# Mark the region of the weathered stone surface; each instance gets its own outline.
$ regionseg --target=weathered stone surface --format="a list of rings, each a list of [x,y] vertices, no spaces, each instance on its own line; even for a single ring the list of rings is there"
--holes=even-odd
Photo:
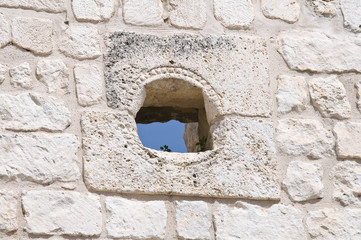
[[[8,71],[8,67],[6,65],[0,64],[0,83],[1,85],[4,81],[6,77],[6,75]]]
[[[347,208],[339,209],[327,208],[322,209],[314,211],[310,211],[308,216],[306,219],[306,227],[313,240],[314,239],[317,240],[352,240],[361,239],[361,209],[351,209]]]
[[[57,181],[74,181],[80,178],[79,163],[78,164],[77,154],[79,143],[75,135],[69,134],[59,134],[31,133],[27,134],[6,134],[0,135],[0,177],[10,180],[19,180],[30,181],[43,184],[48,184]]]
[[[57,234],[64,234],[72,236],[89,236],[100,235],[102,228],[102,219],[100,199],[98,196],[92,194],[66,191],[53,191],[44,190],[40,191],[29,191],[22,194],[22,204],[25,215],[26,226],[25,230],[32,234],[50,235]]]
[[[316,14],[322,16],[331,18],[337,15],[338,6],[340,3],[340,1],[338,0],[307,0],[307,4],[311,7]]]
[[[71,122],[69,110],[57,99],[50,97],[43,97],[37,94],[31,93],[23,93],[15,96],[8,94],[0,94],[0,123],[1,127],[8,130],[21,131],[35,131],[39,130],[52,131],[61,131],[67,128]]]
[[[115,6],[114,0],[73,0],[72,2],[72,6],[74,14],[77,20],[80,21],[101,22],[100,21],[108,20],[112,17],[114,10],[114,4]]]
[[[298,112],[301,112],[306,109],[306,106],[309,102],[308,87],[304,77],[300,76],[296,76],[280,75],[278,78],[278,87],[276,95],[277,100],[278,104],[278,112],[282,113],[286,113],[290,112],[294,110]]]
[[[64,12],[66,9],[65,4],[65,0],[45,0],[47,1],[41,0],[0,0],[0,6],[3,7],[22,8],[27,9],[31,9],[37,11],[42,11],[58,13],[59,12]]]
[[[361,81],[358,81],[355,85],[355,86],[357,90],[357,100],[358,98],[357,105],[359,110],[361,111]]]
[[[52,38],[53,30],[52,25],[52,21],[47,19],[33,18],[29,18],[17,17],[12,22],[12,34],[13,42],[20,47],[31,51],[37,54],[51,54],[53,47]]]
[[[173,9],[171,10],[169,18],[171,24],[176,27],[183,28],[199,29],[203,28],[205,24],[207,19],[206,10],[206,4],[204,0],[192,1],[194,0],[172,0],[169,2]]]
[[[361,209],[361,200],[359,196],[361,195],[361,165],[356,162],[346,161],[339,163],[333,167],[331,174],[331,179],[335,187],[333,197],[344,205],[347,206],[355,206]]]
[[[76,83],[78,102],[81,106],[90,106],[99,103],[102,97],[103,91],[103,73],[101,69],[96,65],[79,64],[75,66],[74,71],[74,75]]]
[[[10,69],[9,73],[11,77],[10,83],[14,86],[17,87],[19,86],[23,88],[28,89],[32,88],[31,68],[30,67],[29,63],[25,62],[21,64],[20,65]]]
[[[196,145],[199,141],[198,126],[198,122],[193,122],[189,123],[186,123],[184,126],[183,140],[184,140],[186,147],[188,152],[197,152],[197,150],[198,146]]]
[[[337,156],[340,158],[356,158],[361,159],[361,141],[356,140],[361,138],[361,123],[351,122],[339,122],[335,125],[334,130],[333,130],[336,136],[336,148]]]
[[[17,216],[17,206],[18,202],[16,194],[16,193],[17,192],[1,190],[3,191],[0,191],[0,231],[9,232],[15,231],[18,229]]]
[[[319,110],[323,117],[333,117],[339,119],[346,119],[351,117],[351,106],[348,100],[346,91],[344,85],[338,80],[337,76],[332,76],[325,78],[314,78],[309,81],[309,85],[310,95],[314,106]]]
[[[161,0],[123,0],[123,13],[124,21],[129,24],[147,26],[155,26],[160,25],[164,22],[162,17],[163,13],[163,5]]]
[[[206,202],[198,201],[178,201],[175,203],[176,217],[177,230],[178,236],[182,239],[190,239],[205,240],[211,239],[210,230],[212,224],[212,220],[209,211],[208,206]]]
[[[294,70],[321,72],[347,72],[352,71],[361,72],[361,55],[359,54],[361,47],[357,42],[359,40],[339,39],[328,36],[324,33],[305,31],[286,31],[279,34],[278,39],[280,46],[278,50],[279,51],[290,68]]]
[[[91,27],[83,26],[75,26],[70,27],[66,29],[63,36],[60,41],[59,45],[59,49],[66,55],[78,59],[93,59],[98,57],[101,55],[100,46],[100,42],[98,33],[97,29]]]
[[[253,3],[249,0],[214,0],[213,5],[214,3],[214,13],[217,20],[221,22],[221,24],[228,28],[233,29],[237,29],[242,28],[246,29],[250,28],[255,17]]]
[[[106,200],[106,210],[109,212],[110,216],[107,220],[106,225],[108,236],[118,238],[145,239],[164,239],[167,220],[167,213],[165,203],[161,201],[154,201],[142,202],[129,200],[121,198],[107,197]]]
[[[69,87],[69,82],[68,75],[69,77],[68,69],[62,60],[58,59],[51,59],[53,60],[43,59],[45,60],[40,60],[37,65],[36,73],[39,80],[45,84],[47,88],[49,93],[57,92],[58,93],[64,94],[69,92],[68,85]]]
[[[295,208],[294,207],[276,204],[269,208],[265,208],[238,201],[233,208],[221,203],[214,214],[216,234],[216,240],[223,240],[250,239],[258,240],[275,239],[279,240],[300,239],[307,239],[303,226],[303,213]]]
[[[325,129],[322,123],[316,120],[310,119],[283,119],[278,121],[277,132],[276,140],[280,149],[285,153],[296,156],[305,155],[311,158],[315,158],[316,159],[333,154],[334,141],[332,133]]]
[[[0,13],[0,48],[1,48],[7,45],[11,40],[11,33],[10,22],[6,19],[2,13]]]
[[[289,164],[287,171],[286,177],[283,182],[283,184],[291,198],[295,201],[304,201],[323,197],[323,185],[322,181],[323,173],[322,165],[317,163],[309,163],[298,161],[294,161]]]
[[[361,2],[352,0],[341,0],[341,8],[344,19],[344,26],[354,32],[361,32],[361,17],[360,13],[361,9]]]
[[[300,6],[297,0],[281,0],[283,1],[275,0],[262,0],[262,4],[261,8],[263,13],[265,17],[273,19],[280,19],[286,22],[290,23],[294,23],[299,20],[300,10]]]

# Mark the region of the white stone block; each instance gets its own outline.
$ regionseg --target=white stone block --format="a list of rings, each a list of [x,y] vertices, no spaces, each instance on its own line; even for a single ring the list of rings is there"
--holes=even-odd
[[[0,231],[7,232],[12,232],[18,230],[17,209],[18,202],[17,197],[17,193],[13,191],[3,190],[1,191],[0,192]]]
[[[331,18],[336,16],[340,2],[340,0],[307,0],[307,2],[306,2],[313,10],[316,14],[320,16],[327,17]]]
[[[75,16],[78,21],[100,22],[101,21],[109,20],[112,16],[114,12],[115,3],[114,0],[73,0],[72,3],[72,8]]]
[[[170,13],[169,19],[171,24],[176,27],[182,28],[199,29],[203,28],[206,24],[207,18],[206,9],[207,11],[205,0],[200,0],[196,1],[192,0],[171,0],[170,3],[173,9]]]
[[[350,30],[354,32],[361,32],[361,13],[360,15],[361,9],[361,3],[360,1],[350,0],[341,0],[341,8],[344,19],[344,26]]]
[[[156,26],[160,25],[164,22],[163,17],[163,4],[161,0],[123,0],[123,13],[124,21],[129,24],[145,26]]]
[[[239,29],[241,28],[246,29],[250,28],[255,17],[254,8],[253,4],[251,0],[214,0],[214,13],[217,20],[221,22],[221,24],[228,28],[233,29]]]
[[[333,130],[336,136],[336,148],[337,156],[340,158],[354,158],[361,159],[361,141],[358,141],[358,139],[361,139],[361,123],[351,122],[338,122],[335,126]]]
[[[11,33],[10,22],[6,19],[2,13],[0,13],[0,48],[1,48],[7,45],[11,40]]]
[[[298,0],[281,0],[283,1],[275,0],[262,0],[262,3],[261,8],[263,13],[265,17],[273,19],[280,19],[286,22],[290,23],[294,23],[298,21],[300,13],[300,6],[298,2]]]
[[[62,60],[58,59],[43,59],[45,60],[40,60],[37,65],[36,73],[39,80],[45,84],[48,90],[48,93],[52,93],[54,92],[62,94],[68,93],[69,92],[68,85],[69,87],[69,82],[68,75],[69,77],[68,69]]]
[[[15,87],[21,87],[27,89],[33,88],[32,87],[32,81],[33,81],[31,77],[32,71],[30,66],[29,63],[25,62],[21,64],[20,65],[10,69],[9,72],[11,78],[10,83]]]
[[[47,1],[41,0],[0,0],[0,6],[3,7],[19,8],[35,10],[36,11],[44,11],[48,12],[57,13],[63,12],[67,9],[66,8],[65,4],[66,0],[45,0]]]
[[[1,85],[4,81],[8,72],[8,67],[6,65],[2,64],[0,64],[0,83]]]

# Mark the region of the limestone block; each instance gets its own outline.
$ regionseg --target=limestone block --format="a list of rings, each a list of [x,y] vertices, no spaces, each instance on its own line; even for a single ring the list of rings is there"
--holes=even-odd
[[[64,234],[72,236],[94,236],[100,235],[102,228],[102,219],[100,197],[93,194],[65,191],[59,191],[41,190],[39,191],[32,191],[24,192],[22,196],[22,204],[25,215],[26,226],[25,230],[29,233],[37,235],[45,235]]]
[[[311,7],[316,14],[322,16],[331,18],[336,16],[337,15],[338,7],[340,3],[340,0],[326,0],[328,1],[322,0],[307,0],[307,4]]]
[[[339,119],[346,119],[351,117],[351,106],[348,100],[346,91],[344,85],[338,80],[337,76],[332,76],[325,78],[314,78],[309,81],[309,85],[310,95],[314,106],[319,110],[323,117],[333,117]]]
[[[359,110],[361,111],[361,81],[358,81],[355,85],[355,86],[357,90],[357,100],[358,98],[357,105]]]
[[[183,139],[184,141],[188,152],[197,152],[198,148],[197,148],[198,146],[196,145],[199,141],[198,127],[198,123],[196,122],[190,123],[185,123],[184,128]]]
[[[202,240],[211,239],[210,230],[212,224],[212,220],[209,211],[208,206],[206,202],[198,201],[178,201],[175,203],[176,217],[177,230],[178,236],[182,239],[193,239]]]
[[[63,12],[66,10],[65,1],[67,0],[45,0],[47,1],[41,0],[0,0],[0,6],[3,7],[20,8],[27,9],[31,9],[37,11],[43,11],[56,13]]]
[[[1,127],[8,130],[21,131],[35,131],[39,130],[52,131],[62,131],[70,125],[71,120],[69,111],[60,100],[50,97],[43,97],[34,93],[23,93],[15,96],[7,94],[0,94],[0,123]]]
[[[65,182],[70,181],[74,181],[80,178],[79,163],[77,156],[79,142],[75,135],[69,134],[59,134],[31,133],[27,134],[4,134],[0,136],[0,176],[5,179],[10,180],[21,180],[34,182],[44,184],[49,184],[58,181]]]
[[[285,0],[281,1],[277,0],[262,0],[262,3],[261,8],[263,13],[265,17],[273,19],[280,19],[286,22],[290,23],[294,23],[298,21],[300,13],[300,6],[297,0]]]
[[[325,129],[322,123],[317,120],[309,119],[283,119],[278,121],[277,132],[276,141],[277,139],[278,146],[283,152],[295,156],[305,155],[311,158],[318,159],[333,154],[334,141],[332,133]]]
[[[301,112],[306,109],[306,105],[309,103],[308,87],[304,77],[300,76],[296,76],[280,75],[278,78],[278,87],[276,95],[277,100],[278,104],[278,109],[277,109],[279,113],[287,113],[293,110],[297,112]]]
[[[361,46],[357,43],[358,39],[339,39],[327,35],[323,33],[306,31],[286,31],[280,33],[278,37],[279,44],[280,46],[278,50],[291,69],[303,71],[326,72],[347,72],[352,71],[361,72],[361,57],[359,53]]]
[[[74,75],[76,83],[78,102],[81,106],[90,106],[99,103],[102,97],[103,89],[103,71],[96,65],[80,64],[75,66],[74,71]]]
[[[98,22],[108,20],[113,16],[114,10],[115,5],[114,0],[73,0],[72,3],[72,8],[75,16],[78,21],[83,21]]]
[[[28,89],[32,88],[32,80],[31,75],[32,71],[30,66],[29,63],[25,62],[21,64],[20,65],[10,69],[9,73],[11,77],[10,83],[15,87],[17,87],[19,86],[23,88]]]
[[[333,131],[336,136],[336,148],[337,156],[340,158],[356,158],[361,159],[361,142],[356,139],[361,139],[361,123],[351,122],[338,122],[335,126]]]
[[[8,67],[6,65],[0,64],[0,83],[1,85],[4,81],[6,77],[6,75],[8,71]]]
[[[214,13],[217,20],[221,22],[221,24],[228,28],[233,29],[239,29],[241,28],[246,29],[250,28],[255,17],[254,8],[252,1],[248,0],[213,0],[214,7]]]
[[[164,239],[167,220],[167,210],[164,202],[160,201],[152,201],[142,202],[129,200],[121,198],[107,197],[105,202],[107,211],[109,212],[110,216],[107,220],[106,225],[108,236],[116,238],[146,239],[155,239],[157,240]]]
[[[17,230],[18,229],[17,216],[17,205],[18,203],[17,196],[16,192],[3,190],[1,191],[0,192],[0,231],[7,232],[12,232]]]
[[[286,177],[283,182],[283,184],[285,187],[292,200],[297,201],[304,201],[323,197],[323,185],[322,181],[323,171],[321,164],[315,163],[309,163],[298,161],[292,161],[289,165],[287,171]]]
[[[11,40],[11,33],[10,22],[6,19],[2,13],[0,13],[0,48],[1,48],[7,45]]]
[[[53,48],[52,38],[53,30],[52,25],[52,21],[47,19],[32,18],[16,17],[12,22],[12,34],[13,42],[20,47],[31,51],[37,54],[46,55],[51,53]]]
[[[163,19],[163,5],[161,0],[123,0],[123,13],[124,21],[129,24],[147,26],[156,26],[160,25],[164,22]]]
[[[69,77],[68,69],[62,60],[58,59],[53,59],[49,60],[47,59],[43,59],[45,60],[40,60],[37,65],[36,73],[39,80],[45,84],[48,90],[48,93],[52,93],[55,92],[59,93],[64,94],[69,92],[68,85],[69,87],[69,82],[68,75]]]
[[[75,26],[70,27],[66,29],[63,36],[60,41],[59,46],[60,51],[66,55],[80,60],[85,59],[93,59],[98,57],[101,55],[99,35],[97,29],[91,27],[83,26]]]
[[[340,209],[328,208],[323,209],[314,211],[310,211],[306,219],[306,227],[313,240],[314,239],[317,240],[342,240],[361,239],[361,209],[356,209],[344,208]]]
[[[194,1],[192,0],[172,0],[169,2],[173,9],[170,13],[169,19],[171,24],[176,27],[183,28],[200,29],[204,27],[206,23],[207,18],[206,11],[206,5],[205,0]]]
[[[294,207],[280,204],[275,204],[269,208],[265,208],[239,201],[232,207],[221,203],[214,214],[215,229],[217,240],[255,239],[259,240],[274,239],[280,240],[299,239],[307,239],[302,222],[303,218],[303,213]]]
[[[360,13],[361,9],[361,2],[357,1],[349,0],[341,0],[341,8],[344,19],[344,26],[353,32],[361,32],[361,17]]]

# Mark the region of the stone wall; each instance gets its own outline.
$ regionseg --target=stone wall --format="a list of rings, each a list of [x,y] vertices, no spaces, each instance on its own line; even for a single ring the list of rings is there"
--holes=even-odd
[[[361,239],[361,40],[361,2],[352,0],[66,0],[0,0],[0,239],[200,239],[220,240],[243,239]],[[209,128],[210,150],[198,153],[167,153],[145,148],[141,143],[137,134],[135,118],[144,101],[148,84],[163,88],[163,93],[180,87],[201,89]]]

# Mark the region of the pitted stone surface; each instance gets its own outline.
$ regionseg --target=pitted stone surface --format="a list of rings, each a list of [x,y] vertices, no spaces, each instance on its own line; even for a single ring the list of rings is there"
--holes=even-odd
[[[304,217],[302,212],[293,207],[280,204],[275,204],[269,208],[265,208],[238,201],[233,208],[221,203],[214,214],[216,234],[216,240],[226,240],[247,239],[262,240],[275,239],[279,240],[300,239],[307,239],[306,234],[304,230],[302,221]]]
[[[47,55],[51,53],[53,48],[52,38],[53,32],[52,21],[47,19],[33,18],[29,18],[17,17],[12,22],[12,34],[13,42],[20,47],[31,51],[37,54]]]
[[[252,1],[248,0],[213,0],[214,7],[214,13],[217,20],[221,22],[221,24],[228,28],[233,29],[238,29],[242,28],[246,29],[250,28],[255,17],[254,8]]]
[[[4,81],[6,77],[6,75],[8,72],[8,67],[6,65],[0,64],[0,83],[1,85]]]
[[[208,206],[206,202],[198,201],[177,201],[175,204],[176,216],[177,232],[179,237],[183,239],[206,240],[211,239],[210,230],[212,224],[212,220],[209,211]]]
[[[9,72],[9,73],[11,77],[10,83],[15,87],[19,87],[18,86],[23,88],[28,89],[32,88],[32,81],[33,81],[31,77],[31,69],[29,63],[25,62],[21,64],[20,65],[10,69]]]
[[[361,142],[356,139],[361,139],[361,123],[351,122],[339,122],[335,125],[334,130],[333,130],[336,136],[336,148],[337,156],[340,158],[354,158],[361,159]]]
[[[340,2],[340,0],[307,0],[307,4],[311,7],[316,14],[322,16],[331,18],[336,16]]]
[[[163,4],[161,0],[123,0],[123,11],[124,21],[129,24],[147,26],[156,26],[160,25],[164,22],[163,19]]]
[[[55,134],[33,133],[27,134],[4,134],[0,135],[0,176],[5,179],[10,180],[21,180],[34,182],[44,184],[48,184],[57,181],[74,181],[80,178],[79,164],[77,157],[79,142],[75,135],[69,134]]]
[[[92,189],[101,191],[174,194],[179,195],[192,195],[211,196],[244,197],[256,199],[278,199],[280,194],[280,187],[276,175],[276,163],[274,159],[275,150],[272,125],[268,121],[260,122],[256,120],[242,119],[225,119],[212,126],[212,135],[218,137],[213,139],[215,150],[198,153],[183,154],[179,153],[167,153],[145,148],[141,144],[137,135],[135,122],[133,117],[126,113],[120,113],[88,112],[83,115],[81,123],[83,135],[84,157],[84,173],[86,184]]]
[[[8,94],[0,94],[0,120],[1,128],[9,130],[20,131],[35,131],[39,130],[52,131],[61,131],[67,128],[71,122],[69,110],[57,99],[50,97],[43,97],[37,94],[31,93],[23,93],[15,96]]]
[[[338,80],[337,76],[331,76],[327,78],[314,78],[309,81],[309,85],[310,95],[314,106],[319,110],[323,117],[333,117],[339,119],[346,119],[351,117],[351,106],[348,100],[346,91],[344,85]]]
[[[62,37],[60,41],[59,46],[60,51],[66,55],[80,60],[85,59],[93,59],[98,57],[101,55],[100,46],[100,42],[98,32],[96,28],[89,27],[85,26],[75,25],[67,28]]]
[[[338,39],[319,32],[301,31],[286,31],[280,33],[278,37],[279,44],[280,46],[278,50],[291,69],[303,71],[326,72],[328,73],[333,72],[347,72],[352,71],[361,72],[361,55],[359,54],[361,47],[358,43],[358,39]]]
[[[361,2],[352,0],[341,0],[341,8],[344,19],[344,26],[350,30],[354,32],[361,32],[361,17],[360,13],[361,9]]]
[[[74,72],[74,76],[76,83],[78,102],[81,106],[90,106],[99,103],[102,97],[103,91],[103,73],[100,68],[96,65],[83,64],[75,65]]]
[[[345,208],[341,209],[327,208],[322,209],[314,211],[310,211],[306,219],[306,227],[313,240],[352,240],[361,239],[361,209],[357,209]]]
[[[3,7],[22,8],[27,9],[31,9],[37,11],[42,11],[58,13],[59,12],[63,12],[66,10],[65,3],[66,0],[45,0],[47,1],[41,0],[0,0],[0,6]]]
[[[72,8],[75,16],[78,21],[83,21],[98,22],[106,20],[108,20],[112,17],[114,10],[114,4],[115,6],[114,0],[73,0],[72,3]]]
[[[308,87],[304,77],[300,76],[296,76],[280,75],[278,78],[278,87],[276,95],[277,100],[278,104],[278,112],[283,113],[287,113],[293,110],[297,112],[301,112],[306,109],[306,107],[309,102]]]
[[[205,0],[200,0],[196,1],[190,0],[172,0],[168,2],[171,5],[172,9],[170,13],[169,19],[171,24],[176,27],[183,28],[200,29],[204,27],[207,20],[206,9],[206,5]]]
[[[145,239],[154,239],[159,240],[164,239],[167,220],[167,210],[164,202],[160,201],[152,201],[142,202],[112,197],[107,197],[105,202],[107,211],[109,212],[110,216],[107,220],[106,225],[108,236],[118,238]]]
[[[262,0],[262,11],[265,17],[273,19],[280,19],[286,22],[290,23],[294,23],[299,20],[300,10],[300,6],[297,0],[281,0],[283,1],[275,0]]]
[[[64,94],[69,92],[68,85],[69,87],[69,81],[68,77],[69,77],[68,69],[62,60],[58,59],[53,59],[49,60],[45,59],[44,60],[40,60],[37,65],[36,73],[39,80],[45,84],[48,90],[48,93],[52,93],[55,92],[59,93]]]
[[[358,98],[357,105],[360,112],[361,110],[361,81],[358,81],[355,85],[355,86],[357,90],[357,100]]]
[[[0,13],[0,48],[1,48],[7,45],[11,40],[11,33],[10,22],[6,19],[2,13]]]
[[[22,204],[25,215],[26,226],[25,229],[29,233],[37,235],[43,235],[64,234],[72,236],[89,236],[100,235],[102,228],[102,219],[100,197],[93,194],[65,191],[57,191],[42,190],[38,191],[29,191],[22,194]]]
[[[309,163],[298,161],[294,161],[289,164],[287,171],[286,178],[284,179],[283,184],[291,198],[295,201],[304,201],[323,197],[323,185],[322,180],[323,172],[322,165],[317,163]]]
[[[1,192],[0,190],[0,231],[7,232],[12,232],[17,230],[18,228],[17,215],[17,206],[18,202],[17,197],[17,193],[13,191],[2,190]]]
[[[334,141],[332,133],[330,131],[326,130],[322,123],[317,120],[309,119],[283,119],[278,121],[276,140],[277,140],[278,146],[283,152],[291,155],[298,156],[305,155],[311,158],[318,159],[333,154]]]

